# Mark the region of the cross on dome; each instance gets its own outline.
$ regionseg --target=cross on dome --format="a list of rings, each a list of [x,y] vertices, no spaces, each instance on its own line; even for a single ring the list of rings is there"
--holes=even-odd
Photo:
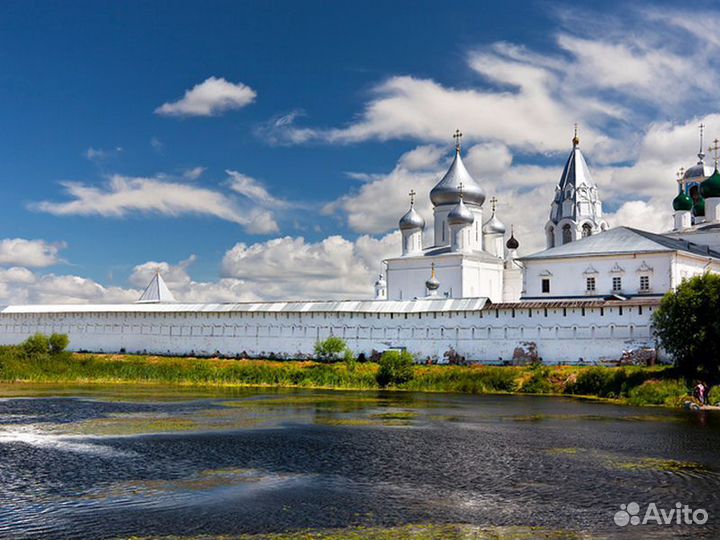
[[[494,195],[489,201],[491,204],[491,209],[493,214],[495,213],[498,200]]]
[[[709,147],[708,151],[713,153],[714,160],[715,164],[716,169],[718,165],[719,156],[718,153],[720,150],[720,144],[719,146],[720,141],[717,137],[713,141],[714,145]]]
[[[410,197],[410,203],[412,207],[414,204],[414,198],[417,193],[416,193],[414,189],[411,189],[409,193],[408,194]]]
[[[458,128],[453,135],[453,139],[455,140],[455,145],[458,152],[461,148],[461,139],[463,135]]]
[[[574,123],[574,135],[572,141],[573,147],[578,146],[580,141],[578,135],[578,123]]]

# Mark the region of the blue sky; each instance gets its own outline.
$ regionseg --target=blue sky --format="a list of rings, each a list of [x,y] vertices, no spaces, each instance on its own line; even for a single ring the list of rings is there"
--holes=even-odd
[[[468,166],[489,192],[500,197],[499,217],[517,228],[524,251],[538,250],[554,184],[559,176],[576,120],[611,223],[666,228],[675,170],[696,162],[697,124],[705,122],[709,139],[720,133],[717,109],[718,14],[710,4],[696,4],[686,13],[674,4],[515,2],[24,2],[0,3],[0,201],[0,301],[123,301],[133,298],[154,269],[162,270],[178,296],[189,301],[367,295],[381,258],[400,250],[394,224],[405,209],[409,186],[420,192],[420,209],[430,218],[427,190],[447,166],[455,126],[463,130]]]

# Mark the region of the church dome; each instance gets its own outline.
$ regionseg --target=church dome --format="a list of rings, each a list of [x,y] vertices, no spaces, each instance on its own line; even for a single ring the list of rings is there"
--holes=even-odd
[[[515,250],[519,248],[519,243],[515,237],[514,238],[514,234],[511,234],[511,236],[508,240],[506,244],[506,247],[510,250]]]
[[[709,166],[705,164],[702,158],[698,163],[688,168],[683,175],[683,179],[688,182],[698,182],[711,175],[713,171]]]
[[[697,217],[704,217],[705,215],[705,201],[703,198],[699,198],[695,203],[692,210],[693,211],[693,215]]]
[[[717,168],[716,168],[711,176],[702,183],[700,187],[700,191],[703,198],[715,198],[720,197],[720,173]]]
[[[474,214],[468,209],[463,200],[465,195],[464,188],[463,188],[462,195],[457,204],[450,212],[447,217],[447,221],[449,225],[471,225],[474,221]]]
[[[465,167],[462,160],[460,146],[457,145],[455,157],[449,169],[442,179],[430,192],[430,198],[434,206],[457,203],[460,199],[460,195],[461,191],[466,202],[480,206],[484,203],[486,196],[484,191],[472,177]]]
[[[415,211],[414,207],[412,205],[409,210],[399,221],[399,226],[400,230],[425,229],[425,221],[419,213]]]
[[[425,283],[426,288],[430,291],[435,291],[439,288],[440,284],[439,280],[436,278],[435,271],[435,265],[436,264],[432,263],[431,268],[431,276]]]
[[[681,190],[673,201],[673,209],[676,211],[688,211],[692,210],[693,206],[693,202],[690,196],[681,189]]]
[[[497,235],[501,234],[505,234],[506,228],[503,223],[499,221],[494,212],[491,217],[483,226],[482,229],[483,234],[493,234]]]

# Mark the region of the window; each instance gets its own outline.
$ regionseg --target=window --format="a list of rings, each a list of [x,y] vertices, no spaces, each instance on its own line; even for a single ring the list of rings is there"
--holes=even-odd
[[[650,289],[650,280],[649,276],[641,276],[640,279],[640,290],[643,291],[649,291]]]
[[[542,280],[542,293],[549,293],[550,291],[550,279],[546,278],[545,278],[543,279]]]
[[[595,292],[596,288],[596,281],[595,277],[587,277],[586,280],[586,291],[589,292]]]
[[[582,236],[583,238],[588,237],[592,235],[592,228],[590,224],[589,223],[585,223],[582,227]]]
[[[618,276],[616,276],[612,278],[612,286],[613,292],[618,292],[622,291],[622,278]]]
[[[547,231],[547,239],[548,247],[551,248],[555,247],[555,231],[553,227],[549,227]]]
[[[562,231],[562,238],[563,244],[571,243],[572,239],[572,235],[571,226],[567,224],[563,226]]]

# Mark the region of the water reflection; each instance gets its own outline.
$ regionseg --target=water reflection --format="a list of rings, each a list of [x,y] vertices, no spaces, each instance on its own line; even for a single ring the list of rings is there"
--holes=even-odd
[[[318,538],[351,538],[364,531],[368,538],[516,538],[552,537],[637,538],[639,529],[620,529],[611,520],[621,503],[653,501],[671,508],[676,501],[707,509],[711,518],[704,527],[644,527],[642,538],[717,538],[719,531],[718,483],[720,430],[717,415],[624,407],[559,398],[339,392],[167,389],[154,393],[149,389],[60,388],[54,398],[51,389],[14,388],[13,399],[0,400],[0,537],[21,539],[147,537],[208,535],[282,535],[318,534]]]

